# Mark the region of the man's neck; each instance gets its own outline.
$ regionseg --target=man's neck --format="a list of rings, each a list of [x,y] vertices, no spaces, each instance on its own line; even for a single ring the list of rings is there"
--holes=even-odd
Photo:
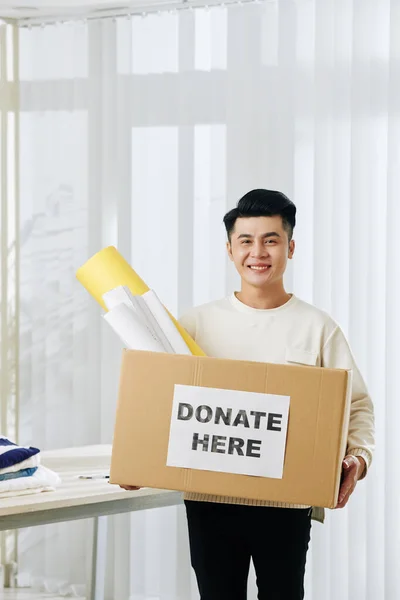
[[[237,299],[244,304],[253,308],[260,309],[271,309],[280,307],[289,301],[292,296],[286,292],[283,285],[276,289],[261,289],[242,285],[242,290],[236,294]]]

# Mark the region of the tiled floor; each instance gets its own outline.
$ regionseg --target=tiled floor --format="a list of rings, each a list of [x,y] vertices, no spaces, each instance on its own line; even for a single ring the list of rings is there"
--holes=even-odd
[[[66,600],[65,596],[63,597],[59,596],[55,596],[51,594],[33,592],[27,589],[21,589],[17,590],[13,589],[0,589],[0,599],[3,600]],[[86,600],[83,598],[75,597],[75,600]]]

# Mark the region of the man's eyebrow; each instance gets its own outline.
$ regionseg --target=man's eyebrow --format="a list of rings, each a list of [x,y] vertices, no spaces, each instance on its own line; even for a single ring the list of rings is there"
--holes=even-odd
[[[262,235],[262,238],[281,237],[279,233],[275,232],[269,232]],[[247,233],[243,233],[239,235],[238,238],[239,239],[245,238],[250,239],[254,237],[253,235]]]

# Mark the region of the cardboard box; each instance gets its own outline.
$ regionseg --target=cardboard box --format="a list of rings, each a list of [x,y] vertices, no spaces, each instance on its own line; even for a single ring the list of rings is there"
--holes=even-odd
[[[111,464],[110,483],[196,492],[233,497],[275,501],[332,508],[336,506],[340,481],[342,460],[345,455],[350,408],[351,372],[314,367],[272,364],[124,350],[123,356]],[[248,473],[265,472],[268,476],[222,472],[230,468]],[[168,466],[172,462],[186,464],[192,459],[197,467]],[[284,408],[290,402],[286,437]],[[259,404],[264,400],[269,409],[262,412]]]

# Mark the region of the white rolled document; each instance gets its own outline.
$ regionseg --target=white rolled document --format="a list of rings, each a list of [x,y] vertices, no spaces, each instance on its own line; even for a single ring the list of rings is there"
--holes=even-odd
[[[120,304],[125,304],[130,307],[134,307],[134,297],[130,290],[127,286],[119,286],[103,294],[103,299],[106,306],[109,311],[111,310]]]
[[[102,317],[110,324],[110,325],[122,341],[125,346],[129,349],[157,352],[166,352],[164,346],[142,321],[133,309],[123,303],[116,306]]]
[[[150,290],[142,295],[133,295],[127,286],[118,286],[103,295],[104,302],[111,313],[118,306],[125,305],[132,310],[140,323],[149,329],[154,339],[158,340],[162,347],[164,352],[191,355],[191,352],[169,315],[167,311],[154,291]]]
[[[153,325],[157,334],[158,338],[162,340],[166,339],[171,346],[174,353],[191,355],[192,354],[186,343],[170,317],[167,311],[153,290],[150,290],[141,296],[136,297],[137,299],[144,300],[146,306],[150,314],[154,318]]]

